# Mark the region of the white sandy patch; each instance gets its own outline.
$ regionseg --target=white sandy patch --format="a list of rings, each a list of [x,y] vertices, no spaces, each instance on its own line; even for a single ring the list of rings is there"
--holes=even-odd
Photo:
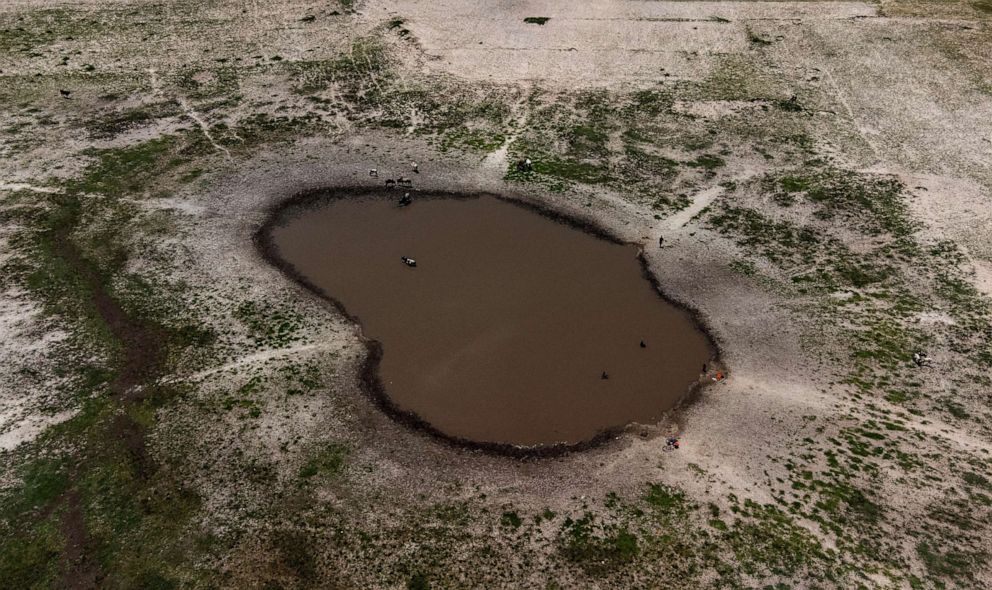
[[[992,298],[992,262],[980,260],[973,260],[972,262],[975,272],[975,286],[983,293]]]
[[[76,414],[76,410],[68,410],[49,415],[29,415],[12,423],[14,425],[4,429],[0,434],[0,450],[11,450],[23,443],[34,439],[48,427],[66,421]]]
[[[764,101],[734,101],[728,100],[706,101],[679,101],[674,102],[672,108],[674,112],[705,119],[718,119],[724,117],[736,115],[760,108],[768,103]]]
[[[41,187],[32,185],[27,183],[15,182],[0,182],[0,191],[28,191],[46,194],[52,194],[60,192],[59,189],[51,187]]]
[[[11,449],[32,439],[47,426],[68,418],[72,412],[51,413],[50,408],[56,401],[56,393],[21,373],[24,368],[44,372],[46,365],[46,355],[53,345],[61,341],[67,336],[65,332],[42,325],[41,306],[31,299],[25,290],[15,287],[0,291],[0,449]],[[0,234],[0,253],[7,249],[6,236]],[[11,255],[0,257],[0,264]]]
[[[402,16],[427,57],[426,68],[452,73],[464,79],[508,82],[535,81],[568,88],[579,86],[612,86],[618,83],[652,84],[666,76],[676,79],[701,79],[709,72],[710,62],[705,57],[745,51],[748,46],[745,24],[750,19],[780,19],[793,21],[805,19],[843,19],[875,15],[876,7],[860,2],[668,2],[611,1],[580,3],[552,0],[495,6],[485,3],[469,3],[459,0],[402,0],[398,2],[370,3],[363,12],[367,18],[381,20]],[[544,25],[524,22],[527,17],[548,17]]]
[[[207,211],[205,207],[193,201],[179,197],[167,197],[155,199],[145,200],[140,201],[141,206],[151,209],[161,209],[178,211],[191,216],[198,216],[206,214]]]

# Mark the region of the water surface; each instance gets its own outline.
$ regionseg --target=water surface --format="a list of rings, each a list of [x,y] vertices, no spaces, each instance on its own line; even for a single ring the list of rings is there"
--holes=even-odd
[[[358,318],[365,336],[382,344],[379,378],[390,400],[401,409],[415,414],[446,435],[475,441],[525,445],[576,444],[593,438],[603,430],[635,422],[654,423],[686,394],[713,352],[708,340],[687,313],[663,300],[643,274],[635,246],[616,244],[498,198],[430,198],[418,193],[412,205],[399,208],[395,192],[384,198],[330,198],[308,206],[291,206],[268,231],[275,256]],[[417,266],[411,269],[401,261],[402,256],[415,258]]]

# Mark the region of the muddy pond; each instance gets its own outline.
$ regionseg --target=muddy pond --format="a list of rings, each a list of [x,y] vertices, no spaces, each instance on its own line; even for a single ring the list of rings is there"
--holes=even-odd
[[[365,337],[381,345],[376,384],[394,410],[414,415],[445,436],[469,441],[524,446],[576,445],[631,423],[654,423],[688,393],[714,352],[709,340],[685,311],[665,301],[644,274],[636,246],[615,243],[520,205],[490,196],[458,198],[414,194],[411,205],[399,205],[400,191],[380,195],[314,196],[281,209],[260,234],[269,258],[305,284],[335,302],[360,323]],[[415,259],[416,267],[404,262],[403,257]]]

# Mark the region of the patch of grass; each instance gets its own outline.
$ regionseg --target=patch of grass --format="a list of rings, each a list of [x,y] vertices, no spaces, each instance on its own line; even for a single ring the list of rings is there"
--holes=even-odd
[[[180,145],[176,136],[165,136],[125,148],[101,150],[87,150],[86,155],[96,158],[96,163],[88,167],[82,179],[67,182],[67,189],[74,192],[91,193],[99,193],[113,197],[139,194],[156,178],[186,162],[185,158],[178,154],[173,158],[168,158]]]
[[[734,233],[737,237],[737,243],[744,248],[757,252],[776,263],[811,264],[816,260],[821,240],[812,229],[798,226],[786,221],[775,221],[752,209],[731,206],[727,206],[722,211],[709,215],[708,224],[723,233]]]
[[[740,517],[724,535],[731,543],[738,562],[742,570],[749,575],[771,574],[787,576],[805,570],[813,561],[827,559],[826,554],[814,536],[804,529],[793,523],[790,517],[773,505],[762,505],[746,500]]]
[[[757,267],[752,261],[739,258],[732,261],[729,266],[735,271],[745,276],[755,276],[757,273]]]
[[[559,538],[560,551],[565,558],[592,574],[602,574],[630,563],[637,557],[640,551],[637,537],[625,526],[616,525],[600,526],[595,523],[595,518],[591,513],[587,513],[576,521],[568,517],[563,524]]]
[[[223,125],[215,125],[210,129],[216,134],[221,135],[217,140],[231,150],[245,150],[264,143],[270,143],[290,140],[304,135],[320,133],[325,127],[317,115],[306,115],[298,117],[284,116],[273,116],[263,113],[256,113],[238,122],[234,134],[227,133],[227,128]]]
[[[244,324],[252,338],[260,348],[280,348],[285,347],[300,340],[299,332],[303,324],[303,317],[286,306],[281,306],[268,302],[247,301],[240,304],[234,313],[234,317]]]
[[[377,38],[369,37],[355,41],[348,52],[330,60],[293,62],[290,67],[294,80],[294,90],[299,93],[308,94],[326,89],[332,82],[340,89],[347,100],[353,103],[380,104],[385,98],[383,93],[387,86],[386,73],[389,63],[387,53],[381,42]]]
[[[565,181],[589,184],[601,184],[610,182],[613,178],[608,169],[600,165],[579,161],[552,157],[552,158],[534,161],[533,168],[535,173],[560,179]]]
[[[980,552],[968,552],[949,549],[942,551],[938,548],[922,540],[916,548],[918,554],[930,574],[939,578],[947,578],[958,581],[974,580],[975,569],[987,563],[987,556]]]
[[[588,125],[580,125],[572,128],[571,133],[573,140],[583,141],[594,144],[603,144],[608,140],[608,136],[601,130],[596,127]]]
[[[6,588],[58,587],[58,557],[62,549],[63,542],[54,518],[49,517],[42,523],[36,523],[29,532],[3,530],[4,542],[0,544],[0,574]]]
[[[647,152],[633,145],[625,145],[624,154],[626,158],[626,164],[623,169],[623,175],[631,179],[640,176],[657,179],[672,179],[678,174],[678,162],[669,158]]]
[[[550,19],[550,17],[524,17],[524,22],[528,24],[545,25]]]
[[[182,112],[176,103],[170,101],[151,104],[116,112],[109,113],[100,117],[96,117],[86,120],[85,124],[88,130],[97,138],[111,138],[130,129],[152,123],[159,119],[178,115]]]
[[[87,10],[74,10],[58,8],[26,11],[18,11],[19,18],[7,20],[0,32],[0,53],[17,53],[28,54],[37,53],[52,44],[68,37],[76,39],[86,39],[93,38],[106,31],[108,25],[101,13]]]
[[[745,28],[748,41],[753,47],[764,47],[772,44],[772,42],[762,37],[756,33],[749,26]]]
[[[303,581],[312,580],[317,576],[317,560],[313,550],[314,546],[313,540],[307,532],[296,529],[281,529],[274,533],[271,541],[275,554],[280,562],[299,580]]]
[[[960,403],[948,398],[943,399],[941,404],[944,410],[945,410],[954,417],[958,419],[966,419],[970,417],[970,414]]]
[[[813,179],[812,186],[807,191],[807,198],[828,213],[856,222],[871,236],[886,232],[896,237],[905,236],[915,231],[915,225],[911,220],[906,203],[902,198],[903,185],[896,177],[864,175],[856,172],[828,169]]]
[[[456,128],[445,133],[442,137],[439,149],[443,152],[453,147],[485,153],[489,153],[501,147],[506,139],[505,135],[501,132],[485,129],[474,129]]]
[[[502,513],[500,520],[500,524],[504,527],[516,529],[520,527],[522,523],[522,520],[518,514],[514,511],[508,511]]]
[[[6,502],[16,497],[8,497],[0,506],[0,510],[5,513],[13,508],[17,511],[26,510],[35,510],[44,506],[54,500],[65,491],[69,484],[67,468],[63,461],[50,458],[43,458],[27,464],[23,472],[23,482],[20,492],[15,499],[21,504],[15,507],[7,504]]]
[[[791,112],[802,112],[804,109],[798,100],[797,96],[793,95],[791,98],[784,100],[777,100],[773,102],[774,106],[782,111]]]
[[[426,576],[420,572],[410,577],[406,586],[408,590],[430,590],[431,586]]]
[[[686,166],[697,168],[701,168],[708,171],[712,171],[725,166],[726,162],[718,156],[710,154],[704,154],[699,156],[694,160],[685,163]]]
[[[719,519],[710,519],[708,522],[710,526],[718,530],[723,531],[728,531],[728,525],[723,520]]]
[[[307,479],[317,476],[326,477],[333,477],[338,475],[343,471],[348,450],[346,446],[339,444],[331,444],[320,451],[306,463],[299,473],[302,478]]]
[[[662,484],[649,484],[648,492],[642,499],[653,508],[663,513],[684,513],[687,509],[687,500],[684,492],[678,489]]]
[[[207,68],[189,65],[179,68],[172,77],[173,84],[184,92],[189,97],[195,99],[204,99],[220,97],[231,98],[236,95],[239,90],[239,77],[238,72],[235,68],[227,66]]]
[[[787,192],[793,193],[796,192],[802,192],[810,189],[813,184],[812,180],[808,178],[800,176],[784,176],[779,179],[780,186]]]
[[[671,92],[664,90],[641,90],[634,93],[632,97],[633,107],[636,111],[649,115],[658,115],[664,113],[671,113],[674,104],[675,98]],[[639,141],[652,142],[651,138],[645,137],[637,132],[636,128],[630,128],[626,133],[630,139]]]
[[[988,479],[980,474],[973,472],[967,472],[962,475],[962,479],[968,484],[973,486],[985,488],[992,488]]]

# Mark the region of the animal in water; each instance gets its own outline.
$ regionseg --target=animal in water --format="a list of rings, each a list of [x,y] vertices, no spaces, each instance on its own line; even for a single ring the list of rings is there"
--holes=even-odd
[[[642,341],[641,339],[640,344],[640,348],[646,348],[647,346],[643,339]]]
[[[402,255],[401,259],[404,264],[410,267],[416,267],[417,264],[415,259],[409,257],[403,256]]]
[[[409,192],[408,192],[404,194],[404,196],[399,200],[399,204],[401,207],[404,206],[410,205],[412,202],[412,197],[411,197]]]
[[[601,379],[605,380],[609,379],[609,375],[608,375],[607,371],[604,370],[601,375]]]

